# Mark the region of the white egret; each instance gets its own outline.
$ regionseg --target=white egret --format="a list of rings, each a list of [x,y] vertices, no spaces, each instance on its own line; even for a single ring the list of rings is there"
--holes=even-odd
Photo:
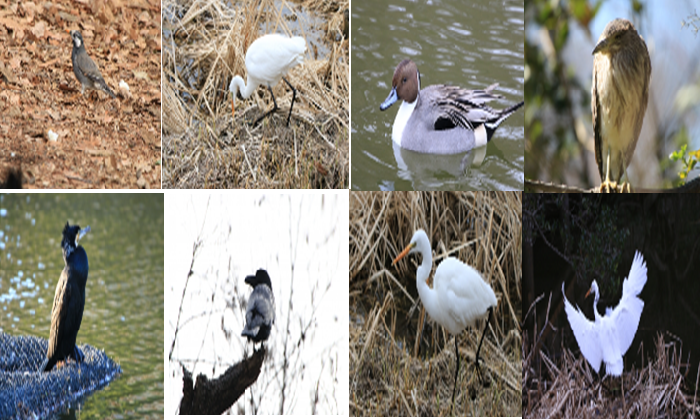
[[[567,317],[582,354],[597,373],[600,369],[601,361],[605,362],[607,374],[614,376],[621,376],[624,364],[622,357],[630,347],[637,330],[644,303],[637,295],[642,291],[647,279],[647,268],[642,255],[637,250],[628,278],[624,279],[622,297],[616,308],[606,308],[605,317],[598,313],[597,306],[599,298],[599,291],[597,281],[593,281],[586,297],[592,292],[594,293],[594,310],[595,322],[588,320],[578,307],[574,308],[565,297],[563,282],[562,287]]]
[[[234,112],[236,95],[239,90],[243,99],[247,99],[255,90],[261,84],[265,85],[271,93],[274,105],[272,109],[264,114],[255,121],[254,125],[270,114],[278,109],[271,87],[284,80],[292,90],[293,95],[287,120],[288,126],[297,90],[283,77],[290,69],[303,62],[303,56],[306,50],[306,41],[301,37],[294,37],[290,38],[279,34],[269,34],[256,39],[249,47],[246,53],[245,62],[247,73],[247,85],[240,76],[236,75],[230,83],[229,90],[233,93],[232,104],[232,115]]]
[[[479,352],[493,309],[497,304],[497,299],[492,289],[483,279],[479,272],[453,257],[448,257],[441,262],[435,272],[432,290],[426,283],[432,268],[432,252],[430,242],[424,230],[420,229],[414,233],[409,245],[396,257],[392,264],[396,263],[405,256],[416,252],[422,254],[422,264],[417,268],[416,281],[416,286],[422,302],[428,313],[433,319],[455,336],[455,352],[457,361],[455,375],[455,384],[453,388],[452,405],[454,401],[457,377],[459,369],[459,355],[457,345],[457,336],[468,326],[473,326],[476,320],[487,316],[487,322],[477,349],[475,360],[477,372],[481,377],[479,369]]]

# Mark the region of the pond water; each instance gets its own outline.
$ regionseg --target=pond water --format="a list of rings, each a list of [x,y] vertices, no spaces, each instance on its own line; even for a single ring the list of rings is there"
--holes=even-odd
[[[85,309],[77,343],[87,343],[104,350],[109,357],[121,364],[123,375],[105,388],[88,397],[79,409],[79,417],[83,419],[98,418],[102,419],[163,418],[163,323],[164,213],[163,194],[0,194],[0,331],[15,335],[31,335],[48,338],[55,287],[64,266],[60,244],[65,221],[84,227],[90,225],[92,230],[80,243],[88,254],[89,266]],[[72,418],[77,414],[73,411],[60,418]]]
[[[520,108],[503,123],[487,146],[466,154],[446,156],[413,153],[395,146],[391,138],[391,130],[400,102],[383,112],[378,107],[390,93],[394,68],[403,58],[411,58],[417,65],[421,74],[421,87],[438,84],[450,84],[469,89],[483,89],[494,83],[501,84],[495,91],[506,98],[489,104],[496,109],[503,109],[523,100],[524,78],[524,11],[522,1],[507,0],[502,2],[473,2],[458,0],[439,0],[427,1],[393,0],[389,2],[354,1],[352,7],[352,42],[351,177],[353,190],[523,190],[524,146],[524,113]]]

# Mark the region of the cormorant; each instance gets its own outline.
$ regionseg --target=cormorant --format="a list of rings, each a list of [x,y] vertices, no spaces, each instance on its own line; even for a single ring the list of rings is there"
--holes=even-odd
[[[71,225],[67,222],[63,230],[63,238],[61,244],[65,265],[58,282],[55,293],[52,314],[49,344],[47,352],[47,360],[42,368],[43,371],[50,371],[58,361],[62,361],[70,356],[77,362],[82,362],[84,356],[76,344],[76,339],[80,326],[83,314],[85,301],[85,289],[89,271],[87,255],[83,247],[78,245],[78,241],[90,231],[89,226],[81,230],[78,225]]]
[[[263,269],[258,269],[255,275],[250,275],[245,278],[245,282],[254,288],[248,301],[246,316],[246,325],[240,336],[246,336],[255,343],[268,339],[275,318],[274,297],[271,287],[271,282],[267,271]]]

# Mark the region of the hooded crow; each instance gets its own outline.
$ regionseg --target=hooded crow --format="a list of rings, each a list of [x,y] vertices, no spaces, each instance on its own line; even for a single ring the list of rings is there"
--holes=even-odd
[[[254,342],[257,343],[268,339],[275,318],[274,297],[271,287],[271,282],[267,271],[263,269],[258,269],[255,275],[250,275],[245,278],[245,283],[249,284],[253,289],[248,302],[246,314],[246,324],[241,334]]]

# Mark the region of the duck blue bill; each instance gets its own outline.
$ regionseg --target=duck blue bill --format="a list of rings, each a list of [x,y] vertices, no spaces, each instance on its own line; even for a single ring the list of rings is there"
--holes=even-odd
[[[389,95],[385,100],[380,106],[380,110],[383,111],[385,110],[395,103],[398,99],[396,91],[396,90],[395,86],[391,91]]]

